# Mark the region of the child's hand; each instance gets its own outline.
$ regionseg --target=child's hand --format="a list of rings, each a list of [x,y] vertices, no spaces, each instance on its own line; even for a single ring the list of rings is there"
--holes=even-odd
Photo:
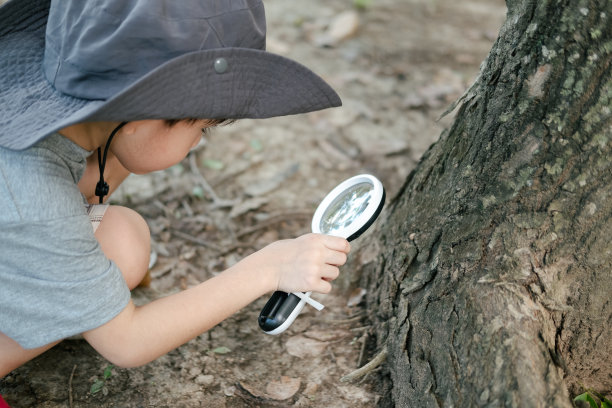
[[[271,269],[272,277],[277,283],[276,289],[287,292],[302,292],[313,291],[321,293],[328,293],[331,289],[330,282],[339,276],[339,267],[347,261],[347,255],[350,250],[350,245],[346,239],[332,236],[311,233],[291,240],[285,240],[274,242],[255,254],[261,256],[261,261],[265,261]]]

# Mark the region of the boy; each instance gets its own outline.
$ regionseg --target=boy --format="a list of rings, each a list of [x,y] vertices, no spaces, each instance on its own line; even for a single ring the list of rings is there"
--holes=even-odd
[[[149,232],[145,221],[129,208],[87,204],[95,195],[101,203],[129,173],[145,173],[178,164],[199,141],[202,131],[228,119],[266,117],[299,113],[341,105],[337,94],[313,72],[295,62],[265,51],[265,17],[261,1],[135,0],[95,0],[87,1],[11,0],[0,9],[0,378],[67,337],[78,333],[112,363],[125,368],[145,364],[202,333],[257,298],[273,290],[329,292],[351,247],[343,238],[312,234],[271,244],[213,278],[183,292],[135,308],[129,294],[146,272],[149,254]]]

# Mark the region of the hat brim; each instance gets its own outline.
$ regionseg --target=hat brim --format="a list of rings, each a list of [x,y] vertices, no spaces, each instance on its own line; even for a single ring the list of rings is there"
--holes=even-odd
[[[20,15],[21,21],[31,21],[22,27],[0,34],[0,105],[3,111],[0,117],[0,145],[12,149],[24,149],[53,132],[75,123],[98,121],[127,121],[147,119],[214,118],[264,118],[309,112],[342,105],[339,96],[325,81],[309,69],[294,61],[265,51],[245,48],[222,48],[195,52],[172,59],[140,78],[116,95],[106,100],[87,100],[62,94],[50,85],[43,73],[42,66],[44,47],[45,26],[39,22],[44,18],[44,8],[48,9],[48,0],[29,1],[13,0],[0,7],[0,27],[9,15]],[[217,73],[213,67],[219,58],[224,58],[228,65],[224,73]]]

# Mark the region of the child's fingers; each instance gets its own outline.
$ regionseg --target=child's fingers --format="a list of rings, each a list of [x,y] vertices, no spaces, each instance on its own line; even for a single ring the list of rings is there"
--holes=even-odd
[[[340,271],[338,267],[330,265],[325,265],[321,270],[321,278],[326,281],[329,282],[335,280],[339,275]]]
[[[331,250],[327,252],[326,260],[326,264],[336,266],[340,266],[345,264],[347,260],[347,254],[344,252],[332,250]]]
[[[350,245],[348,241],[344,238],[327,235],[322,235],[324,244],[327,248],[335,251],[339,251],[345,253],[350,253]]]
[[[315,288],[313,288],[313,291],[319,293],[326,294],[330,292],[332,288],[332,285],[325,279],[320,279],[317,284]]]

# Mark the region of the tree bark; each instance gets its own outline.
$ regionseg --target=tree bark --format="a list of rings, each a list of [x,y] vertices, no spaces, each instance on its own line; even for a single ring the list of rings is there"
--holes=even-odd
[[[368,289],[367,308],[376,336],[376,351],[387,350],[387,359],[380,373],[385,391],[381,406],[416,407],[508,406],[513,407],[572,407],[571,397],[582,392],[582,384],[609,396],[612,390],[612,46],[612,3],[608,0],[507,0],[508,16],[474,86],[466,92],[452,127],[428,150],[399,193],[388,205],[376,231],[360,247],[362,285]]]

